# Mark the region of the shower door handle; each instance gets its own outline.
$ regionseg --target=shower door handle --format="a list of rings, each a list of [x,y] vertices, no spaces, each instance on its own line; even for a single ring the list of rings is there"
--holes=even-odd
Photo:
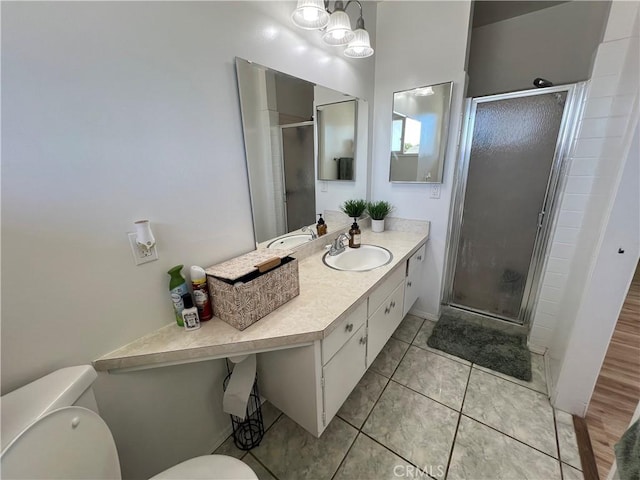
[[[538,216],[537,227],[540,228],[542,227],[544,216],[546,212],[544,210],[540,212],[539,212]]]

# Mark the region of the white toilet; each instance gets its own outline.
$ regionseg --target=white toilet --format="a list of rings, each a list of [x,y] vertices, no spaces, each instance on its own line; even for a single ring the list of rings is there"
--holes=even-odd
[[[2,479],[121,479],[121,474],[116,447],[109,428],[99,415],[92,387],[97,375],[92,366],[76,366],[59,370],[1,397],[1,439],[2,447],[0,458]],[[254,480],[258,478],[248,465],[234,458],[221,455],[205,455],[185,461],[158,474],[152,479],[233,479]]]

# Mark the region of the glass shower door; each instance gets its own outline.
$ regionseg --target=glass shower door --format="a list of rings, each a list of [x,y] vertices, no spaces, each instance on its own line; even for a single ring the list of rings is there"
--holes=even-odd
[[[315,203],[314,131],[314,122],[305,122],[299,124],[282,126],[282,147],[284,167],[284,174],[287,230],[289,232],[314,223],[316,218]]]
[[[531,288],[531,276],[535,261],[534,252],[541,225],[561,127],[568,91],[541,94],[527,93],[523,96],[503,95],[473,99],[471,144],[467,161],[466,185],[449,302],[451,305],[515,322],[522,323],[522,309]]]

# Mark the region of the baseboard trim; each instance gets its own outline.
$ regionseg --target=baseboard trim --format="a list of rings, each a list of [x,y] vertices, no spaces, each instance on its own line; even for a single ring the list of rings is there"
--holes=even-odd
[[[547,349],[544,347],[530,343],[528,343],[528,349],[532,352],[541,355],[545,355]]]
[[[216,438],[213,443],[213,448],[210,450],[212,455],[230,436],[233,432],[233,428],[230,422],[227,427],[220,431],[219,435]]]
[[[413,308],[411,308],[408,313],[412,315],[413,315],[433,321],[438,321],[438,316],[428,312]]]

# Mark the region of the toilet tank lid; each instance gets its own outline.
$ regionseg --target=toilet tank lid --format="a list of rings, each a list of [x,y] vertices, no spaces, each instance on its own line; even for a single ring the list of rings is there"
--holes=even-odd
[[[92,366],[85,365],[63,368],[0,397],[1,427],[2,452],[11,441],[33,422],[42,416],[54,410],[64,407],[73,405],[80,397],[93,383],[98,376]]]

